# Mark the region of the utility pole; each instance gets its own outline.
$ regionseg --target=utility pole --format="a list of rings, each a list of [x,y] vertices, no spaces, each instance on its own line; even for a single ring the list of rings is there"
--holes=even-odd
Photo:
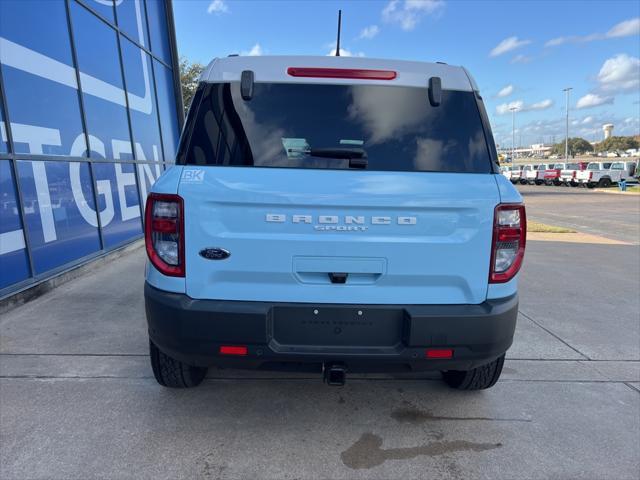
[[[515,112],[517,111],[517,107],[514,106],[509,109],[512,113],[512,147],[511,162],[513,165],[515,158]]]
[[[568,150],[569,128],[569,102],[570,92],[572,89],[572,87],[568,87],[562,90],[567,93],[566,94],[566,126],[565,149],[565,162],[568,162]]]

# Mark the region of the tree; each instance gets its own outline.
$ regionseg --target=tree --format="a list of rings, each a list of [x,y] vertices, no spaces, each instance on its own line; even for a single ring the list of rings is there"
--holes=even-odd
[[[639,146],[639,142],[632,137],[616,136],[612,136],[597,144],[596,147],[597,151],[604,151],[611,152],[620,150],[624,151],[628,149],[637,149]]]
[[[196,62],[191,63],[185,57],[181,57],[179,66],[183,100],[183,104],[185,109],[185,116],[190,104],[193,96],[197,88],[199,76],[205,67],[201,64]]]
[[[594,147],[586,140],[582,138],[578,137],[569,138],[568,144],[569,150],[569,155],[573,156],[593,151]],[[564,156],[565,148],[565,141],[553,145],[551,153],[555,155]]]

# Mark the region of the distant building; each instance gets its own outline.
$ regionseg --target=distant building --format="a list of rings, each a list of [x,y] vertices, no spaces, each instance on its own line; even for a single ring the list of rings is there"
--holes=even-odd
[[[614,125],[612,124],[604,124],[602,127],[604,134],[604,138],[605,140],[611,137],[612,132],[614,128]]]

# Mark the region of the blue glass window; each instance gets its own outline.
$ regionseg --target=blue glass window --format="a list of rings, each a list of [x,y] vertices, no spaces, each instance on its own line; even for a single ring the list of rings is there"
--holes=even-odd
[[[100,246],[92,185],[88,164],[84,162],[64,162],[18,161],[18,171],[24,209],[35,272],[39,274],[86,256],[99,250]]]
[[[175,158],[179,138],[178,115],[176,104],[176,99],[173,81],[172,72],[159,62],[154,60],[154,66],[160,118],[165,161],[175,163]]]
[[[94,15],[80,5],[73,3],[71,9],[75,43],[79,68],[82,73],[81,82],[89,141],[92,157],[132,159],[129,129],[126,108],[126,98],[123,86],[122,75],[118,54],[117,33]]]
[[[135,41],[147,49],[149,47],[148,36],[148,31],[146,19],[145,8],[143,0],[122,0],[116,7],[118,25],[121,30],[126,33]]]
[[[140,235],[142,231],[140,213],[140,207],[135,175],[134,164],[93,163],[93,168],[97,186],[99,209],[105,248],[110,248]]]
[[[166,11],[164,0],[146,0],[149,25],[149,31],[151,47],[152,52],[166,63],[171,65],[171,58]]]
[[[76,75],[73,68],[64,2],[23,0],[25,1],[0,1],[0,48],[3,52],[3,79],[7,101],[7,108],[12,124],[12,132],[16,153],[68,155],[75,141],[84,142],[78,99]]]
[[[81,1],[101,15],[111,23],[114,24],[114,0],[76,0]]]
[[[11,165],[9,160],[0,160],[0,289],[4,288],[13,284],[27,279],[30,275],[28,260],[25,246],[24,233],[19,214],[19,208]]]
[[[4,116],[4,110],[1,98],[0,101],[0,153],[6,153],[8,150],[7,136],[5,123]]]
[[[163,172],[162,165],[158,163],[153,164],[145,163],[137,163],[136,165],[138,172],[139,185],[140,193],[140,197],[143,201],[143,211],[144,209],[144,203],[148,194],[151,190],[152,187],[155,182]]]
[[[151,65],[150,56],[125,38],[121,37],[121,44],[126,83],[128,92],[129,105],[133,135],[136,146],[136,159],[153,161],[162,160],[162,152],[154,86]]]

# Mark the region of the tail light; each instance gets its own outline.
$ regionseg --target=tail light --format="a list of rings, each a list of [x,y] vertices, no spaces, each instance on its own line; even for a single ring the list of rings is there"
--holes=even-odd
[[[184,240],[184,211],[183,200],[179,195],[150,193],[147,199],[145,210],[145,240],[147,253],[150,261],[161,273],[168,276],[185,277]]]
[[[572,173],[572,178],[575,179],[576,177],[577,172],[575,169]]]
[[[592,180],[593,176],[593,172],[591,172],[593,171],[589,172],[589,175],[588,180]]]
[[[510,281],[518,272],[523,262],[526,242],[526,216],[524,204],[499,204],[495,209],[489,283],[504,283]]]

